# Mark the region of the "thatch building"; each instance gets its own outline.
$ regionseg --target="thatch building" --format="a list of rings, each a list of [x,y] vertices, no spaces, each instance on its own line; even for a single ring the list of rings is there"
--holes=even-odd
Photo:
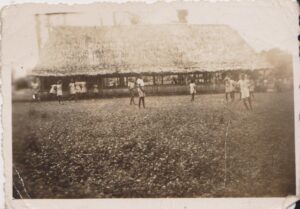
[[[241,71],[264,71],[272,67],[261,57],[244,41],[236,31],[225,25],[203,25],[171,24],[169,25],[141,25],[119,26],[87,27],[81,27],[61,26],[52,28],[48,40],[42,49],[39,61],[32,74],[40,79],[42,91],[48,92],[51,84],[55,83],[58,79],[62,79],[66,91],[71,78],[87,82],[88,89],[96,83],[100,88],[103,95],[126,92],[127,80],[139,74],[143,76],[147,87],[146,91],[151,94],[166,93],[185,93],[189,78],[194,77],[198,83],[199,90],[207,90],[216,87],[218,83],[223,83],[223,79],[226,73],[230,71],[235,76]]]

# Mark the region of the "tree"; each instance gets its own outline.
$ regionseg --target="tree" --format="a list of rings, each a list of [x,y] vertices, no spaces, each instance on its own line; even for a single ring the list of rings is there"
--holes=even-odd
[[[273,48],[273,49],[266,51],[262,51],[261,54],[268,62],[274,66],[274,70],[272,72],[273,76],[277,78],[287,78],[292,76],[293,72],[293,67],[292,56],[286,52],[281,50],[277,48]]]
[[[184,9],[180,10],[177,10],[177,14],[178,20],[180,23],[187,23],[187,21],[188,11]]]
[[[130,22],[132,25],[136,25],[139,24],[141,20],[140,21],[140,16],[136,14],[130,13],[128,12]]]
[[[14,82],[14,85],[17,91],[18,90],[30,88],[29,82],[27,78],[18,78],[20,79],[16,79]]]

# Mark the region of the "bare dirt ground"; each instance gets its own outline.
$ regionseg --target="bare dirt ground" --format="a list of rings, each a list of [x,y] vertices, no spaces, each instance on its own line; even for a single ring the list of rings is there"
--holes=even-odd
[[[191,104],[189,96],[146,97],[146,109],[140,109],[136,106],[130,106],[128,98],[105,99],[70,102],[60,105],[56,102],[26,103],[13,103],[13,130],[14,198],[20,198],[20,193],[23,198],[70,198],[133,197],[252,197],[262,196],[266,197],[285,196],[295,193],[294,136],[293,94],[289,93],[261,93],[255,95],[253,112],[247,112],[239,100],[227,105],[223,95],[197,95],[195,102]],[[25,186],[25,191],[21,178]]]

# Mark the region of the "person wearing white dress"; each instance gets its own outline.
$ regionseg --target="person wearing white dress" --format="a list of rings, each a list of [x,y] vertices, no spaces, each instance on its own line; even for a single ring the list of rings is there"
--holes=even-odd
[[[57,97],[59,104],[63,104],[63,96],[62,87],[62,83],[60,79],[57,83],[56,88],[57,86]]]
[[[50,98],[54,100],[57,96],[57,89],[56,84],[52,84],[49,92],[50,94]]]
[[[75,87],[76,95],[76,99],[80,99],[80,96],[82,91],[82,87],[81,82],[77,81],[75,81]]]
[[[189,84],[190,89],[190,93],[192,97],[191,96],[191,100],[193,103],[196,92],[196,85],[194,79],[192,79],[190,85]]]
[[[135,98],[135,83],[130,79],[128,82],[128,87],[130,95],[130,105],[133,105],[131,104],[135,105],[134,96]]]
[[[139,98],[139,109],[141,105],[142,102],[143,104],[143,108],[145,108],[145,93],[144,86],[144,82],[141,76],[138,76],[138,78],[136,82],[137,83],[137,87]]]
[[[34,101],[40,101],[39,93],[40,89],[40,87],[39,83],[37,79],[35,79],[31,84],[33,91],[32,97]]]
[[[229,96],[231,92],[230,85],[230,79],[227,75],[224,80],[225,82],[225,94],[226,102],[228,102],[228,94]]]
[[[250,107],[250,110],[252,110],[252,105],[250,95],[250,86],[248,78],[247,80],[244,73],[243,75],[242,73],[241,78],[238,82],[238,86],[240,87],[241,99],[242,99],[245,106],[247,110],[249,110],[248,103]]]
[[[230,78],[231,77],[226,76],[224,80],[225,80],[225,96],[227,103],[229,99],[228,97],[230,96],[232,102],[233,100],[234,102],[235,96],[235,91],[234,93],[235,87],[235,81]]]
[[[86,82],[84,81],[81,82],[82,90],[81,88],[82,92],[81,91],[83,98],[86,98],[87,96],[87,89]]]
[[[250,77],[249,80],[249,86],[250,94],[250,98],[253,98],[254,100],[254,93],[255,87],[255,83],[252,77]]]
[[[93,92],[94,98],[98,98],[99,94],[99,89],[97,84],[94,84],[93,87]]]

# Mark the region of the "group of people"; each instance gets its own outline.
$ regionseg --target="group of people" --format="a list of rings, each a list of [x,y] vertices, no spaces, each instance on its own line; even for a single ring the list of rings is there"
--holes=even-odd
[[[227,102],[235,100],[235,93],[238,92],[240,93],[240,100],[243,100],[244,105],[247,110],[252,110],[252,103],[251,98],[254,98],[254,88],[255,84],[253,79],[245,74],[241,74],[238,81],[233,80],[231,76],[226,76],[224,80],[225,88],[225,97]],[[139,97],[138,104],[139,108],[145,108],[145,95],[146,97],[145,89],[145,85],[143,80],[141,76],[138,76],[136,80],[132,79],[128,79],[128,87],[130,95],[130,105],[137,105],[134,100],[135,96],[135,92],[137,91]],[[69,84],[69,100],[74,100],[76,101],[80,98],[84,98],[87,92],[86,82],[76,81],[75,82],[72,78]],[[59,104],[63,104],[63,92],[62,81],[58,80],[56,84],[52,84],[50,90],[50,95],[56,96]],[[195,99],[196,91],[196,84],[194,79],[192,78],[189,85],[192,103]],[[38,82],[33,82],[32,86],[34,91],[33,95],[33,99],[39,101],[38,86]],[[97,84],[93,84],[93,93],[95,97],[99,94],[99,89]]]
[[[233,80],[230,76],[226,76],[224,80],[225,82],[225,97],[227,102],[229,102],[229,97],[233,102],[235,99],[235,93],[238,92],[240,93],[240,100],[243,100],[244,105],[247,110],[252,110],[252,103],[251,98],[254,98],[254,92],[255,84],[253,79],[245,74],[241,74],[239,80],[237,81]],[[140,75],[134,83],[133,79],[128,81],[128,86],[130,94],[130,105],[135,104],[134,97],[135,99],[135,89],[136,87],[138,92],[139,98],[139,102],[138,104],[140,109],[142,102],[144,109],[145,107],[145,94],[143,78]],[[196,79],[192,78],[189,85],[189,88],[191,96],[191,102],[195,101],[195,96],[197,92],[196,89],[196,85],[195,80]]]
[[[69,88],[69,95],[68,99],[71,100],[77,101],[78,99],[85,98],[87,94],[87,89],[86,82],[82,81],[74,81],[72,78],[68,86]],[[63,104],[63,93],[62,82],[60,79],[56,84],[52,84],[50,88],[50,92],[49,92],[52,97],[54,97],[56,96],[59,103],[62,104]],[[98,84],[94,84],[93,87],[93,93],[95,97],[99,94]]]
[[[244,106],[245,106],[247,110],[252,110],[252,98],[254,98],[254,93],[255,83],[253,79],[249,76],[245,74],[241,74],[240,77],[241,78],[237,81],[234,81],[231,77],[227,76],[225,79],[225,95],[227,103],[229,99],[228,97],[230,96],[232,102],[235,98],[235,93],[237,90],[240,94],[240,100],[243,100]]]
[[[235,101],[235,93],[238,92],[240,93],[240,100],[243,100],[244,106],[245,106],[247,110],[252,110],[252,103],[251,98],[254,98],[254,92],[255,84],[253,79],[245,74],[241,74],[239,80],[237,81],[233,80],[230,76],[226,76],[224,80],[225,84],[225,97],[227,102],[229,102],[229,97],[231,101]],[[192,78],[189,87],[190,87],[191,101],[193,102],[195,97],[196,91],[196,87],[195,80],[193,79]]]
[[[130,94],[130,105],[136,105],[134,100],[135,96],[135,90],[136,88],[139,96],[139,100],[138,105],[140,109],[142,103],[144,109],[145,107],[145,95],[146,97],[144,86],[144,82],[141,76],[138,76],[135,82],[134,81],[133,79],[129,79],[128,84],[128,86]]]
[[[62,82],[60,79],[56,84],[52,84],[50,90],[50,95],[54,95],[51,97],[55,97],[56,96],[58,100],[58,101],[61,105],[63,102],[63,97]]]

